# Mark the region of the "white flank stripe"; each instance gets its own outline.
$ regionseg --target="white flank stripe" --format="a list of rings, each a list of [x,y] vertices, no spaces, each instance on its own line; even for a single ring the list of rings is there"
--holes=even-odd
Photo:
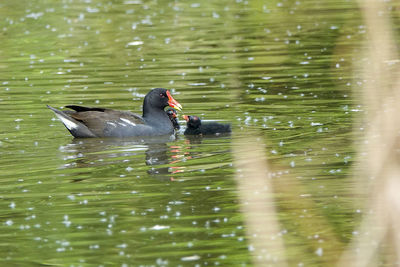
[[[136,126],[136,124],[129,120],[124,118],[121,118],[119,119],[133,126]]]
[[[70,130],[78,128],[78,125],[72,121],[67,119],[68,118],[63,117],[63,116],[56,113],[56,115],[63,123],[66,127]]]
[[[112,126],[115,127],[116,127],[116,124],[112,122],[106,122],[107,124]]]

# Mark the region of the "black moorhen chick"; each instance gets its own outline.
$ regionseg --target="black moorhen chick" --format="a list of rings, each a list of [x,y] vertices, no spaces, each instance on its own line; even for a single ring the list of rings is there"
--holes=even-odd
[[[171,108],[168,108],[166,111],[166,112],[170,119],[172,123],[175,130],[179,130],[180,128],[179,122],[178,119],[176,110]]]
[[[145,97],[143,103],[143,117],[128,111],[122,111],[103,108],[95,108],[73,105],[66,106],[74,111],[60,111],[50,106],[46,106],[54,111],[58,118],[62,121],[65,126],[74,137],[82,138],[91,137],[121,137],[166,135],[174,133],[174,128],[168,115],[164,110],[167,105],[176,109],[181,110],[182,106],[173,98],[168,90],[161,88],[157,88],[150,91]]]
[[[231,131],[231,125],[229,124],[223,124],[215,122],[206,122],[202,123],[199,117],[195,116],[190,116],[185,115],[181,116],[187,121],[187,127],[184,133],[186,135],[209,135],[226,133],[230,133]]]

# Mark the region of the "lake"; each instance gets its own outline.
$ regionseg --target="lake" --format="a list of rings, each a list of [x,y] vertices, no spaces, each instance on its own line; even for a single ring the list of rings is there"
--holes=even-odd
[[[34,1],[21,0],[0,2],[0,125],[0,211],[0,264],[8,266],[252,266],[252,241],[246,233],[246,215],[242,209],[234,151],[239,147],[256,147],[254,154],[266,155],[270,168],[266,174],[273,189],[270,203],[276,211],[269,219],[277,221],[284,248],[276,252],[284,254],[290,266],[333,266],[357,232],[367,195],[359,192],[352,176],[356,153],[355,143],[359,142],[364,130],[354,124],[364,111],[360,97],[363,79],[357,68],[362,62],[367,30],[357,0],[297,1],[160,1],[154,0],[96,1],[92,0]],[[167,88],[183,107],[181,114],[196,115],[205,120],[232,123],[232,135],[197,137],[185,137],[180,131],[175,138],[74,139],[46,105],[58,108],[70,104],[128,110],[141,114],[143,98],[149,90],[158,87]],[[389,6],[399,11],[399,3],[391,2]],[[253,162],[251,150],[247,158]]]

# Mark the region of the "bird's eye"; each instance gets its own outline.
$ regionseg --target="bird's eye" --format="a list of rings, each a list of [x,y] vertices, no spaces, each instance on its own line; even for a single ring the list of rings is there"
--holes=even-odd
[[[162,98],[167,97],[165,95],[161,93],[160,96]]]

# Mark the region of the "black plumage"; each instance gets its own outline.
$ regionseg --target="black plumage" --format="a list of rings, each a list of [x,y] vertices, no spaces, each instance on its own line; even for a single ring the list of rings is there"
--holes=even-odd
[[[166,112],[172,123],[175,130],[179,130],[180,128],[179,122],[178,120],[177,111],[175,109],[169,108],[166,111]]]
[[[103,108],[96,108],[73,105],[69,105],[65,107],[73,110],[62,111],[48,106],[57,116],[61,120],[65,126],[74,137],[120,137],[143,136],[152,136],[173,134],[174,128],[169,117],[163,109],[168,106],[181,110],[181,105],[173,98],[168,90],[161,88],[157,88],[150,91],[145,97],[143,103],[143,117],[128,111],[122,111]]]
[[[231,125],[229,124],[224,124],[216,122],[202,122],[199,117],[195,116],[191,116],[183,115],[183,117],[186,121],[187,123],[187,127],[184,133],[186,135],[213,135],[226,133],[230,133],[231,131]]]

